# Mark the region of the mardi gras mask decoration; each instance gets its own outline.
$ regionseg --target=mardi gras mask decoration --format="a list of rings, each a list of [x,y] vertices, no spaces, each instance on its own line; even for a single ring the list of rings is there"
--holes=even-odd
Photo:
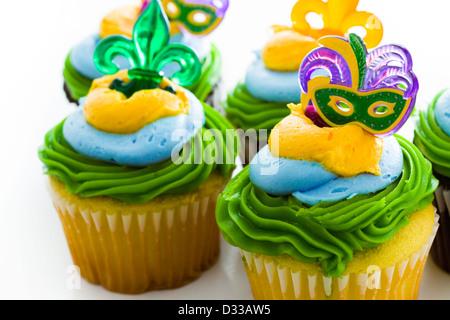
[[[171,32],[175,33],[179,31],[198,36],[203,36],[208,34],[211,32],[220,24],[224,17],[229,5],[229,0],[162,0],[162,4],[169,19]],[[149,0],[143,2],[143,10],[148,6]]]
[[[319,40],[320,47],[310,52],[303,61],[299,74],[302,91],[302,105],[309,108],[313,107],[318,114],[328,125],[336,127],[351,124],[357,125],[377,136],[385,136],[394,134],[403,126],[413,110],[419,86],[418,81],[412,70],[413,65],[411,55],[404,47],[397,45],[387,45],[379,47],[368,53],[365,45],[361,38],[354,34],[350,34],[349,39],[334,36],[324,37]]]
[[[124,83],[121,79],[117,79],[112,83],[111,88],[123,93],[128,97],[138,90],[157,88],[163,77],[161,70],[170,63],[177,63],[181,69],[174,73],[171,80],[182,86],[192,85],[200,76],[202,71],[201,63],[193,50],[181,44],[168,44],[170,36],[168,22],[163,9],[159,0],[152,0],[138,19],[134,27],[132,39],[122,36],[111,36],[106,38],[99,43],[94,54],[94,62],[98,70],[107,75],[115,74],[120,70],[113,61],[118,56],[126,57],[132,66],[127,75],[132,80],[128,83]]]

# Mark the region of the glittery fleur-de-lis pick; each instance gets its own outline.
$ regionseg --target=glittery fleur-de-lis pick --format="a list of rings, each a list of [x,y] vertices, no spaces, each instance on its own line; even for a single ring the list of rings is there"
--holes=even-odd
[[[152,0],[141,15],[134,26],[132,39],[120,35],[107,37],[98,44],[94,54],[94,62],[98,70],[103,73],[109,75],[117,73],[120,69],[113,61],[118,55],[127,58],[131,65],[128,75],[131,81],[125,84],[120,78],[113,82],[112,88],[123,93],[128,97],[140,90],[157,88],[163,77],[162,68],[171,63],[177,63],[181,69],[172,75],[171,80],[182,86],[189,86],[196,82],[202,73],[202,65],[194,51],[188,47],[181,44],[169,44],[170,35],[169,30],[169,23],[159,0]]]
[[[222,21],[229,6],[229,0],[162,0],[162,4],[168,17],[170,24],[171,34],[179,32],[187,33],[198,36],[203,36],[212,32]],[[147,6],[149,1],[143,1],[143,9]]]

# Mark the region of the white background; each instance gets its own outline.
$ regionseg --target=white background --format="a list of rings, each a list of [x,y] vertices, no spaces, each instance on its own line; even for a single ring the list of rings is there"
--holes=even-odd
[[[46,132],[70,113],[74,107],[66,102],[62,87],[62,71],[65,57],[71,47],[86,36],[98,31],[98,25],[102,17],[113,8],[140,2],[135,0],[24,0],[20,1],[0,1],[0,91],[0,171],[0,299],[252,299],[245,273],[235,250],[224,242],[219,262],[196,281],[180,289],[152,292],[134,296],[115,294],[83,281],[79,290],[69,288],[71,259],[59,219],[50,202],[45,189],[41,163],[37,156],[37,149],[42,143]],[[404,45],[411,51],[415,65],[414,70],[421,82],[417,105],[423,109],[436,93],[450,85],[448,78],[450,71],[449,0],[360,0],[359,9],[375,13],[383,22],[385,33],[383,44],[396,43]],[[230,8],[224,21],[211,37],[223,54],[225,87],[228,92],[242,77],[246,67],[253,57],[252,51],[261,47],[269,37],[271,24],[290,24],[290,11],[296,0],[230,0]],[[429,258],[424,275],[419,299],[450,299],[450,275],[442,272]],[[401,133],[411,139],[414,122],[410,121]]]

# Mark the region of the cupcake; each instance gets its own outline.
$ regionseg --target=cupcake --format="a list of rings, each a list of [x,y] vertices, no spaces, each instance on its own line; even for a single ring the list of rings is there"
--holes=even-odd
[[[444,90],[438,94],[427,110],[420,111],[414,136],[414,142],[424,155],[433,164],[433,172],[435,176],[439,181],[439,186],[435,193],[435,205],[440,218],[440,227],[437,233],[436,238],[431,249],[431,256],[438,266],[450,274],[450,223],[449,219],[450,207],[450,106],[450,90]]]
[[[220,96],[222,57],[217,47],[206,36],[220,24],[228,8],[228,0],[211,1],[201,0],[185,2],[181,0],[163,0],[162,3],[170,22],[171,43],[188,45],[195,51],[202,63],[202,73],[200,78],[187,88],[192,92],[202,101],[211,105],[216,104]],[[148,6],[148,1],[141,1],[141,5],[130,5],[116,9],[107,14],[101,22],[99,32],[85,38],[72,49],[66,58],[63,72],[64,82],[64,90],[69,101],[76,103],[89,92],[93,80],[105,76],[94,66],[93,57],[96,46],[103,39],[112,35],[123,35],[131,38],[134,25],[142,11]],[[129,68],[131,64],[125,59],[118,56],[116,63],[123,69]],[[176,69],[169,65],[163,71],[168,79]]]
[[[275,31],[262,50],[256,51],[256,58],[246,70],[245,79],[238,83],[234,89],[229,94],[224,104],[226,116],[238,130],[241,137],[241,144],[246,147],[242,149],[241,158],[243,165],[247,165],[258,151],[267,144],[267,139],[272,128],[285,117],[289,115],[288,103],[299,103],[301,90],[298,81],[298,69],[305,56],[312,50],[318,47],[318,39],[326,35],[346,36],[349,30],[360,26],[366,33],[365,40],[369,48],[377,46],[381,41],[383,34],[382,24],[378,18],[369,12],[357,11],[358,1],[330,0],[326,3],[322,1],[298,1],[291,12],[292,26],[284,26],[276,25],[271,28]],[[322,16],[324,25],[322,29],[314,29],[307,20],[307,15],[312,12]]]
[[[44,145],[38,151],[49,180],[49,190],[54,206],[59,214],[73,260],[86,280],[114,292],[136,294],[151,290],[176,288],[191,282],[215,263],[219,253],[220,235],[215,219],[215,206],[217,197],[231,177],[237,152],[234,148],[227,149],[225,142],[234,142],[233,127],[218,112],[202,102],[181,85],[194,83],[201,73],[201,63],[192,49],[179,44],[167,44],[169,37],[168,22],[159,1],[152,1],[135,24],[132,41],[120,36],[107,37],[99,44],[95,54],[95,63],[107,76],[94,80],[90,92],[75,111],[46,134]],[[180,64],[180,70],[172,77],[177,84],[163,77],[159,71],[168,63]],[[125,55],[133,64],[134,68],[119,71],[113,61],[116,55]]]
[[[299,74],[302,91],[301,104],[289,104],[290,114],[277,124],[271,132],[268,145],[259,151],[251,163],[234,178],[219,197],[216,214],[219,227],[225,239],[232,245],[239,248],[252,291],[255,299],[352,299],[417,299],[424,267],[432,241],[438,227],[438,220],[432,203],[438,182],[432,175],[431,164],[413,144],[396,133],[409,117],[414,106],[419,84],[413,72],[411,54],[399,45],[386,45],[368,52],[363,41],[353,33],[348,38],[330,36],[319,39],[320,47],[308,54],[301,65]],[[325,71],[326,76],[313,72],[318,69]]]

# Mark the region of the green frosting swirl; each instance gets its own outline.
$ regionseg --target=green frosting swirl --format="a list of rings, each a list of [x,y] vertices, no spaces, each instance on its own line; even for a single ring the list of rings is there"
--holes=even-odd
[[[427,111],[420,111],[414,136],[414,143],[424,155],[433,165],[433,170],[438,173],[446,177],[450,177],[450,138],[438,125],[435,119],[435,109],[437,101],[443,92],[441,92],[432,102]]]
[[[199,80],[193,85],[186,88],[190,91],[201,101],[205,101],[212,91],[214,86],[219,82],[222,65],[222,57],[219,50],[215,45],[211,44],[211,50],[202,63],[202,74]],[[63,76],[70,95],[74,100],[78,100],[81,98],[86,96],[90,89],[93,80],[83,76],[73,67],[70,61],[70,52],[65,61],[63,72]]]
[[[206,121],[204,126],[191,141],[180,153],[181,164],[176,164],[170,159],[162,163],[144,168],[135,168],[111,164],[87,158],[73,150],[64,138],[63,131],[63,125],[65,120],[49,131],[46,135],[44,145],[39,149],[38,154],[45,167],[45,173],[54,176],[64,183],[69,193],[76,194],[83,197],[106,196],[130,203],[145,203],[160,195],[167,194],[181,194],[194,190],[206,181],[213,171],[218,169],[227,180],[235,169],[234,160],[237,156],[238,144],[238,139],[230,123],[215,110],[204,104]],[[212,128],[218,130],[213,132]]]
[[[214,87],[219,81],[221,76],[222,64],[222,57],[217,47],[213,44],[211,44],[211,50],[209,54],[205,59],[202,64],[202,75],[198,81],[194,84],[186,88],[190,91],[201,101],[206,101],[207,97],[212,93]]]
[[[396,136],[401,146],[404,157],[403,175],[385,189],[376,193],[357,196],[351,199],[335,202],[324,202],[311,207],[300,202],[293,196],[276,197],[269,195],[250,182],[248,166],[231,181],[223,193],[219,196],[216,214],[218,224],[225,239],[232,245],[247,251],[272,256],[289,255],[299,261],[307,263],[319,263],[322,267],[324,274],[331,277],[339,277],[344,273],[347,263],[352,260],[354,251],[374,247],[391,239],[399,229],[409,223],[409,214],[427,207],[434,199],[433,193],[439,183],[432,175],[430,162],[426,160],[417,148],[402,137]]]
[[[283,119],[290,114],[290,109],[288,108],[286,103],[279,103],[263,101],[252,96],[247,90],[244,84],[238,84],[232,93],[228,95],[224,108],[228,119],[235,125],[235,127],[243,129],[245,131],[251,129],[260,130],[265,129],[269,131],[268,134],[270,134],[270,130]]]
[[[77,100],[87,95],[90,89],[93,80],[86,77],[80,74],[72,65],[70,61],[70,57],[71,53],[69,53],[66,58],[63,71],[63,75],[66,86],[72,99]]]

